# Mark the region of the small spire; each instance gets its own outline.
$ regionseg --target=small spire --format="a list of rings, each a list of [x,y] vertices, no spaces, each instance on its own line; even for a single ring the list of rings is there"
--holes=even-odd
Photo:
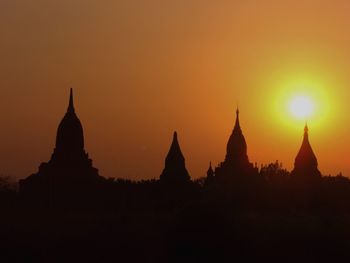
[[[308,128],[307,120],[305,124],[304,130],[305,134],[306,132],[307,134],[309,129]]]
[[[294,166],[294,170],[293,168],[292,174],[296,174],[302,175],[301,174],[306,176],[309,175],[315,175],[319,176],[321,175],[317,168],[318,164],[316,156],[313,151],[311,145],[309,141],[309,137],[308,132],[309,131],[307,121],[305,124],[304,130],[304,134],[302,144],[298,153],[295,159]]]
[[[70,95],[69,102],[68,110],[66,111],[71,112],[75,112],[74,107],[73,94],[73,90],[71,87],[70,91]]]
[[[235,128],[236,128],[240,129],[239,114],[239,112],[240,114],[239,109],[237,105],[236,113],[236,117]]]
[[[305,123],[304,132],[304,136],[303,143],[308,144],[309,144],[309,133],[308,135],[309,130],[307,122]]]
[[[209,164],[208,172],[213,171],[211,160]]]
[[[180,158],[183,158],[183,156],[179,145],[177,133],[175,130],[173,134],[173,139],[171,145],[168,155],[168,157],[170,156],[174,157],[172,156],[180,156]]]
[[[210,163],[207,173],[208,178],[209,177],[213,177],[214,175],[214,170],[213,170],[211,162]]]

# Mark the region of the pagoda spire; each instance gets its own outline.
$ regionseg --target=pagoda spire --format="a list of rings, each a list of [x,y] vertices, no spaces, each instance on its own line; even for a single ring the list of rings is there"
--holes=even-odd
[[[301,148],[308,151],[314,155],[309,140],[309,130],[307,122],[304,127],[304,131],[302,147]]]
[[[161,182],[172,183],[185,183],[190,181],[190,177],[186,168],[185,163],[185,159],[180,148],[180,146],[178,140],[177,132],[175,131],[173,135],[173,139],[168,153],[165,160],[165,166],[163,171],[160,177]]]
[[[307,122],[305,122],[304,133],[307,134],[308,134],[308,130],[309,131]]]
[[[306,121],[304,128],[304,133],[303,138],[302,147],[307,148],[311,148],[311,146],[309,140],[309,134],[308,136],[309,130],[308,125]],[[312,152],[312,149],[311,150]]]
[[[209,170],[214,170],[212,168],[212,164],[210,160],[209,166]]]
[[[238,106],[237,105],[236,114],[236,119],[234,128],[237,129],[242,129],[240,128],[239,115],[240,111],[239,110]]]
[[[180,147],[178,140],[177,132],[175,131],[173,134],[173,140],[169,151],[166,159],[169,160],[175,159],[184,160],[184,158],[181,150]]]
[[[231,162],[231,161],[239,163],[249,163],[247,153],[247,147],[245,139],[240,126],[239,115],[240,112],[238,107],[237,106],[236,113],[236,119],[234,128],[227,144],[227,149],[225,161],[227,162]]]
[[[212,163],[210,162],[208,171],[207,172],[207,177],[210,178],[214,176],[214,171],[212,167]]]
[[[59,125],[57,132],[56,139],[56,150],[61,151],[62,149],[66,149],[61,154],[67,154],[67,151],[81,152],[84,151],[84,139],[83,128],[81,123],[78,117],[75,112],[74,103],[73,93],[73,89],[71,87],[70,92],[69,102],[68,106],[67,111]]]
[[[69,103],[68,107],[67,112],[71,112],[73,113],[75,112],[74,105],[73,90],[73,88],[70,88],[70,94]]]
[[[309,141],[309,131],[308,124],[306,123],[304,128],[304,132],[302,144],[298,153],[295,159],[294,168],[293,172],[291,173],[309,176],[311,175],[315,175],[319,176],[320,174],[319,170],[318,169],[318,163],[317,158],[313,151],[313,150]]]

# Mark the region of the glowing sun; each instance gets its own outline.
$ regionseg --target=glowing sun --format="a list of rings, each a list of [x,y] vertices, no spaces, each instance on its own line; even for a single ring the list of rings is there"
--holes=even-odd
[[[290,112],[295,118],[302,119],[306,119],[310,117],[311,117],[314,112],[314,104],[311,98],[304,96],[300,95],[294,97],[290,100],[289,107]]]

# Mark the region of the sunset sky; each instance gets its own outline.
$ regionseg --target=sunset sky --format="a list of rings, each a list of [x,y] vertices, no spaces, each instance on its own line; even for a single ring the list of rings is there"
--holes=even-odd
[[[216,165],[224,159],[227,141],[234,125],[236,105],[240,107],[242,128],[247,142],[250,161],[260,164],[279,160],[290,170],[302,140],[304,123],[308,120],[311,144],[318,158],[320,171],[324,174],[335,174],[341,171],[350,178],[350,116],[348,108],[350,100],[350,0],[238,0],[234,1],[144,0],[0,0],[0,122],[0,174],[22,178],[34,173],[41,162],[48,161],[53,150],[57,127],[67,108],[70,87],[74,87],[76,111],[84,127],[86,148],[102,176],[135,179],[157,178],[161,173],[174,130],[178,131],[180,144],[186,159],[186,165],[193,178],[204,176],[211,160]],[[307,97],[313,103],[314,113],[306,118],[296,118],[289,110],[292,99],[299,96]]]

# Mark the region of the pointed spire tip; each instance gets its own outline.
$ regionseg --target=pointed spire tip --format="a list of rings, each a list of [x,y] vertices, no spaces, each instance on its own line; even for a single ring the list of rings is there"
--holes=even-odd
[[[235,129],[237,128],[240,129],[239,116],[239,109],[237,106],[236,114]]]
[[[74,107],[73,92],[73,88],[70,88],[70,95],[69,102],[68,111],[73,111],[74,113]]]

